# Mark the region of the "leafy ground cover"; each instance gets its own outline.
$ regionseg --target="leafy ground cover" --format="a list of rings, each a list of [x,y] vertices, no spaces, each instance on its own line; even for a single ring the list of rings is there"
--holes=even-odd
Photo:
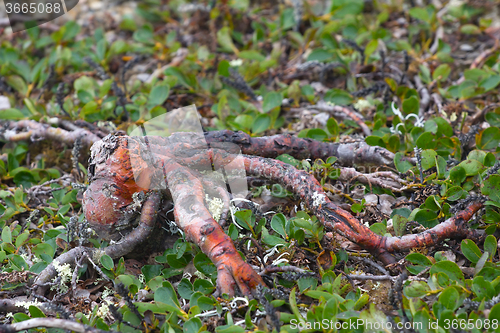
[[[500,332],[500,270],[497,251],[500,216],[500,180],[498,158],[500,114],[497,93],[500,80],[497,2],[484,0],[464,2],[396,3],[361,1],[285,1],[279,2],[217,1],[196,4],[179,1],[149,1],[123,6],[113,14],[92,2],[80,4],[85,10],[70,19],[11,35],[6,28],[0,38],[0,89],[2,97],[0,169],[1,287],[0,313],[3,323],[17,325],[35,318],[56,317],[74,321],[100,330],[185,332],[304,331],[346,332],[381,331],[415,332]],[[333,158],[326,160],[300,160],[284,154],[276,158],[316,176],[332,201],[355,216],[377,234],[399,236],[415,234],[433,228],[474,203],[485,204],[464,227],[481,233],[480,239],[452,239],[396,254],[397,264],[385,268],[355,244],[325,228],[298,198],[280,184],[253,183],[251,204],[234,212],[235,220],[225,228],[246,261],[261,270],[271,288],[261,291],[257,299],[214,297],[216,269],[198,247],[174,232],[171,214],[160,217],[171,231],[169,248],[145,257],[112,259],[106,255],[91,260],[81,259],[77,267],[56,264],[57,277],[47,287],[51,290],[44,297],[32,289],[34,278],[60,255],[83,243],[102,249],[109,245],[93,236],[82,215],[82,193],[86,183],[89,142],[80,138],[82,130],[99,138],[116,131],[131,132],[134,127],[176,108],[196,104],[205,130],[243,131],[254,137],[284,133],[326,142],[363,142],[394,152],[394,165],[357,165],[347,171]],[[61,128],[76,135],[61,136]]]

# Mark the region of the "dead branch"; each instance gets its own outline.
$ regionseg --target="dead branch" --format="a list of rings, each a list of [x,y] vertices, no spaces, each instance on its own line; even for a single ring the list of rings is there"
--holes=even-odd
[[[334,116],[342,119],[349,118],[355,121],[362,129],[365,136],[371,136],[371,131],[365,123],[363,117],[357,112],[353,111],[347,107],[336,105],[331,105],[323,101],[319,101],[316,105],[311,105],[306,108],[308,108],[317,110],[325,112],[333,113]]]
[[[72,321],[63,319],[49,318],[34,318],[20,322],[4,325],[0,325],[0,333],[10,333],[17,332],[30,329],[34,329],[40,327],[53,328],[57,328],[80,333],[93,333],[110,332],[98,329],[82,324]]]
[[[20,121],[8,123],[7,129],[1,134],[6,140],[15,142],[23,140],[36,141],[44,139],[48,139],[56,141],[61,141],[71,146],[79,137],[85,145],[89,146],[101,139],[96,135],[88,130],[81,128],[71,126],[73,130],[69,131],[59,128],[55,128],[49,125],[30,120],[20,120]],[[17,131],[22,130],[22,133]]]
[[[427,88],[422,82],[419,76],[417,74],[414,78],[415,84],[418,91],[421,97],[420,102],[419,114],[417,115],[420,117],[424,117],[428,107],[431,100],[429,92]]]
[[[400,192],[406,189],[408,182],[400,178],[394,173],[390,171],[379,171],[372,173],[362,173],[353,168],[341,168],[337,180],[344,182],[351,181],[355,179],[362,183],[367,184],[373,185],[388,189],[394,192]]]

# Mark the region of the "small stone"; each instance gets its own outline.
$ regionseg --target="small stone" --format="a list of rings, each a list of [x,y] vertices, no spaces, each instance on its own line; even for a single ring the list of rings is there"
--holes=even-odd
[[[461,44],[459,47],[459,48],[461,51],[470,52],[474,50],[475,48],[468,44]]]

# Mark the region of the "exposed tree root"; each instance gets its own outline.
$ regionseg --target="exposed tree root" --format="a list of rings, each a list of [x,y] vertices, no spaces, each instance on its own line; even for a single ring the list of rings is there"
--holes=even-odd
[[[288,154],[298,159],[310,158],[315,159],[326,159],[331,156],[337,157],[339,164],[343,166],[370,165],[393,165],[394,154],[384,148],[369,145],[364,142],[340,143],[334,143],[322,142],[310,139],[297,138],[289,134],[278,135],[267,137],[253,137],[243,132],[235,132],[226,130],[205,133],[206,142],[211,146],[217,143],[232,143],[238,145],[241,149],[243,154],[274,158],[282,154]],[[72,145],[77,138],[82,138],[82,143],[90,146],[102,138],[86,129],[75,126],[66,121],[60,124],[67,129],[53,127],[30,120],[20,120],[22,121],[6,123],[6,127],[1,134],[4,139],[11,141],[50,139]],[[167,139],[155,137],[155,141],[162,146],[171,142],[171,137]],[[415,164],[414,158],[407,158],[407,160]]]
[[[92,147],[89,175],[90,185],[84,196],[84,210],[88,221],[105,237],[112,238],[122,233],[131,232],[118,243],[103,250],[114,259],[124,255],[150,236],[157,213],[161,196],[159,190],[173,198],[176,222],[189,240],[197,244],[218,268],[217,292],[233,295],[239,290],[243,295],[251,295],[258,285],[264,284],[262,278],[246,263],[241,259],[232,242],[214,219],[206,206],[204,185],[213,186],[211,181],[202,176],[203,171],[211,170],[213,166],[223,166],[227,172],[243,166],[247,174],[281,184],[301,198],[327,229],[337,232],[368,251],[387,265],[397,262],[390,253],[423,246],[432,246],[447,238],[479,238],[480,233],[467,228],[467,221],[483,206],[481,202],[476,202],[443,223],[422,233],[400,237],[384,237],[376,234],[348,212],[342,209],[328,199],[320,183],[309,172],[298,170],[289,164],[259,156],[235,155],[230,148],[220,143],[229,142],[238,145],[245,154],[251,153],[271,157],[286,153],[299,158],[325,158],[330,155],[337,155],[342,164],[351,165],[361,163],[388,164],[392,162],[390,152],[378,147],[371,147],[360,143],[344,145],[323,143],[284,135],[265,138],[251,138],[246,134],[227,131],[204,133],[211,148],[207,149],[202,135],[191,133],[177,133],[169,137],[145,137],[109,136]],[[92,257],[97,250],[78,248],[65,253],[56,260],[61,263],[74,263],[77,256],[83,251]],[[36,284],[41,294],[55,275],[55,270],[51,265],[38,276]],[[133,217],[142,203],[142,209],[139,226],[134,229]],[[136,199],[139,192],[148,193],[144,204]],[[376,182],[363,173],[354,176]],[[379,174],[395,181],[391,175]],[[214,190],[222,189],[216,186]]]

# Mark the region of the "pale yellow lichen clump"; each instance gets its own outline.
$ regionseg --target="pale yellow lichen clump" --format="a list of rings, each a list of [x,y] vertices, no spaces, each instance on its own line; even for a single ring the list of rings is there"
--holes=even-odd
[[[71,281],[72,275],[72,270],[70,264],[66,263],[61,265],[58,261],[53,261],[52,265],[58,273],[57,277],[53,279],[53,282],[57,282],[58,279],[60,279],[58,284],[56,285],[51,286],[50,290],[57,290],[61,293],[66,293],[69,289],[69,287],[65,284],[70,281]]]
[[[212,198],[211,199],[207,193],[206,195],[206,200],[208,204],[208,208],[214,220],[219,221],[223,211],[224,204],[222,200],[222,199],[216,197]]]

